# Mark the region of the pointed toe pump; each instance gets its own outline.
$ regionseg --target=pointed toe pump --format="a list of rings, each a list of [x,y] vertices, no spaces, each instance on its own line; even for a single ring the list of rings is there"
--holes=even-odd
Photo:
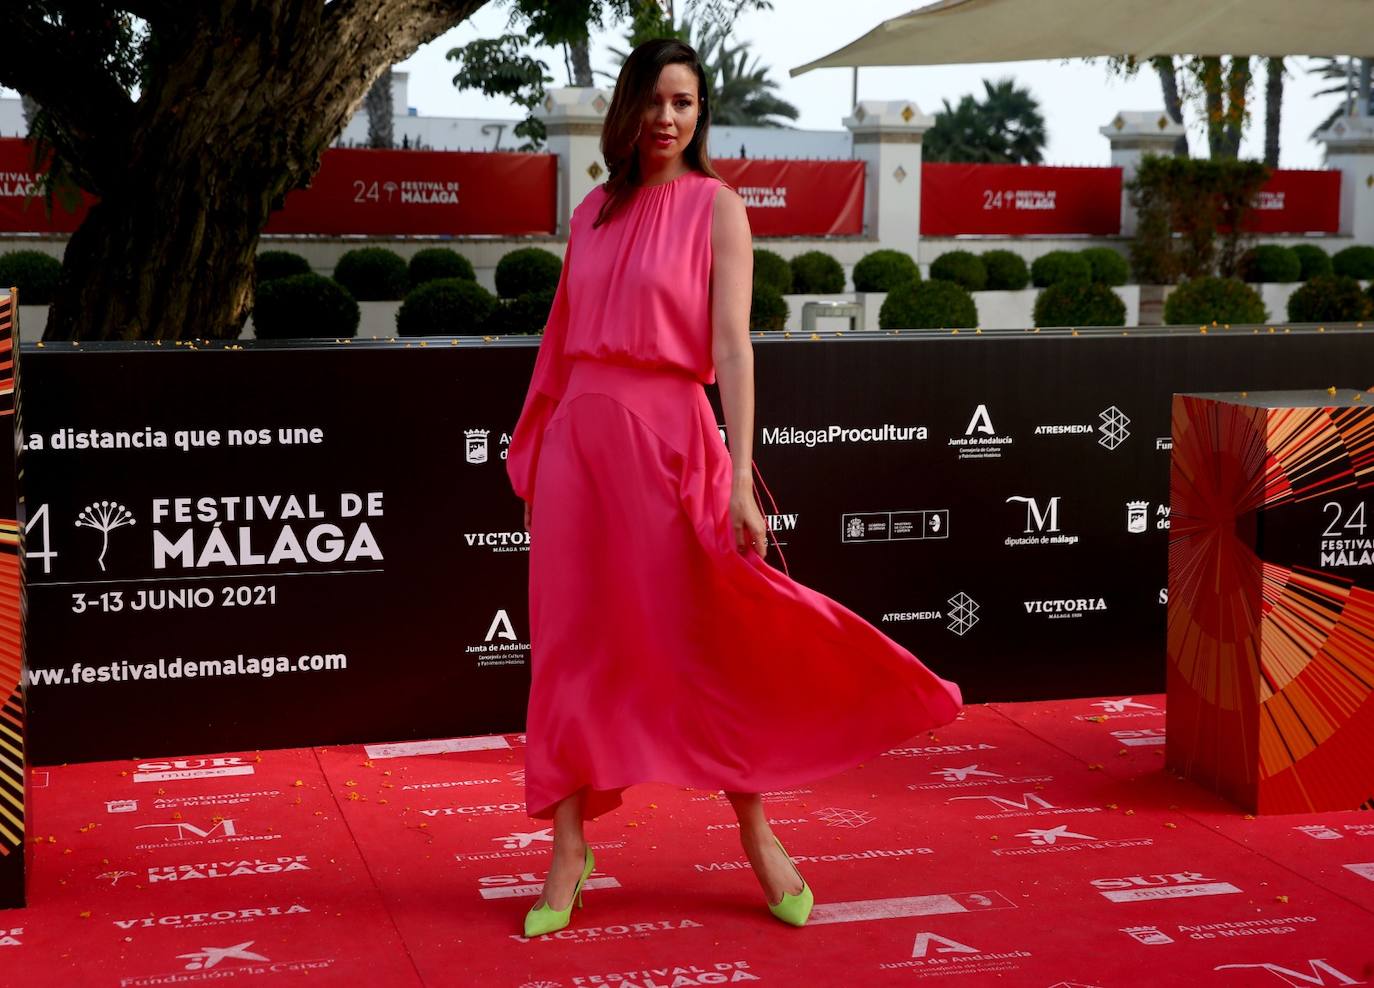
[[[769,904],[770,911],[777,919],[794,926],[803,926],[809,917],[815,901],[812,890],[798,870],[778,838],[775,835],[775,841],[793,867],[802,883],[802,891],[796,894],[783,893],[781,900],[775,904]]]
[[[552,909],[547,899],[543,905],[531,909],[526,915],[524,922],[524,936],[530,938],[560,930],[569,924],[573,907],[582,905],[582,888],[587,878],[594,869],[594,856],[589,843],[586,848],[583,871],[573,891],[572,899],[567,908],[560,910]]]

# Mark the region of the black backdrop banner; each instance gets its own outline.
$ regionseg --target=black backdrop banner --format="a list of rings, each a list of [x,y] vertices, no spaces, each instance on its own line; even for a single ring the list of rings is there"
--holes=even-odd
[[[522,730],[528,686],[527,537],[504,471],[504,451],[530,376],[536,339],[452,341],[158,347],[134,343],[24,349],[31,757],[39,763],[137,757],[149,782],[181,769],[162,755],[327,743],[395,741]],[[756,459],[778,503],[775,527],[793,576],[856,610],[978,701],[1154,692],[1163,688],[1171,394],[1175,392],[1369,385],[1350,373],[1374,366],[1369,330],[1196,333],[872,333],[757,341]]]

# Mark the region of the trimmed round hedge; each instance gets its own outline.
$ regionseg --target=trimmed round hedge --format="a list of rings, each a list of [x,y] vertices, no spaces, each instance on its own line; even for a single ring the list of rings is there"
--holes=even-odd
[[[987,272],[986,290],[1017,291],[1024,289],[1030,282],[1030,272],[1024,258],[1011,250],[998,249],[984,252],[981,257]]]
[[[1352,245],[1337,252],[1332,258],[1332,273],[1339,276],[1345,276],[1361,280],[1374,279],[1374,246],[1362,245]]]
[[[1298,257],[1301,265],[1300,278],[1304,282],[1319,275],[1328,275],[1332,273],[1332,261],[1330,255],[1321,247],[1311,244],[1297,244],[1291,248]]]
[[[398,336],[409,337],[435,335],[473,335],[485,332],[485,326],[498,304],[498,299],[476,282],[463,278],[446,278],[427,282],[408,294],[396,314]]]
[[[335,280],[313,273],[301,273],[258,283],[252,315],[255,335],[257,339],[331,338],[350,338],[356,336],[360,318],[359,306],[349,292]]]
[[[388,301],[402,299],[410,286],[407,264],[399,254],[386,248],[368,247],[347,251],[340,258],[334,269],[333,278],[345,287],[354,298],[360,301]]]
[[[1033,310],[1033,323],[1038,327],[1125,326],[1126,308],[1120,297],[1105,283],[1060,282],[1046,287],[1038,293]]]
[[[888,292],[900,284],[911,281],[919,281],[921,277],[919,267],[909,254],[895,249],[881,249],[866,254],[858,261],[853,270],[853,280],[856,292]]]
[[[1259,294],[1239,279],[1208,276],[1191,279],[1176,287],[1167,297],[1164,308],[1164,323],[1173,325],[1244,324],[1267,322],[1267,311]]]
[[[787,260],[776,252],[762,248],[755,248],[753,252],[754,261],[753,274],[753,282],[756,287],[761,286],[768,287],[781,294],[789,294],[792,289],[792,270]]]
[[[753,289],[749,321],[750,331],[782,331],[790,312],[788,304],[781,294],[767,285],[756,284]]]
[[[1292,248],[1279,245],[1266,244],[1253,247],[1242,255],[1239,262],[1239,275],[1247,283],[1282,283],[1295,282],[1302,279],[1302,262],[1299,256]]]
[[[1125,257],[1110,248],[1100,247],[1090,247],[1079,251],[1079,255],[1089,263],[1092,283],[1110,286],[1124,285],[1129,281],[1130,267]]]
[[[18,288],[18,300],[21,305],[48,305],[52,303],[62,266],[61,262],[49,255],[35,250],[19,250],[0,255],[0,291],[8,292],[10,288]]]
[[[1042,288],[1058,283],[1088,283],[1092,281],[1093,273],[1090,260],[1077,253],[1064,250],[1053,250],[1035,259],[1031,265],[1031,274],[1032,282],[1035,287]]]
[[[1299,287],[1289,298],[1287,307],[1288,319],[1294,322],[1358,322],[1374,317],[1374,300],[1362,290],[1355,278],[1341,275],[1318,275]]]
[[[880,309],[879,324],[881,329],[948,329],[976,327],[978,319],[976,304],[968,291],[953,281],[933,280],[903,283],[889,292]]]
[[[563,263],[556,254],[544,248],[528,247],[509,252],[500,259],[495,270],[495,283],[498,295],[502,298],[513,299],[523,295],[557,289]]]
[[[409,284],[412,289],[420,285],[437,279],[455,277],[476,281],[476,275],[472,264],[466,257],[449,248],[435,247],[419,250],[412,256],[408,265],[408,274]]]
[[[556,290],[550,289],[540,292],[527,293],[516,298],[499,300],[481,327],[483,333],[493,335],[525,335],[542,333],[547,323]]]
[[[930,279],[953,282],[971,292],[984,290],[988,279],[988,273],[982,258],[968,251],[956,250],[939,255],[930,266]]]
[[[268,250],[257,254],[255,260],[255,273],[258,284],[273,280],[298,274],[312,273],[307,258],[293,252],[282,250]]]
[[[825,294],[838,293],[844,290],[845,277],[842,266],[835,258],[824,252],[819,250],[805,252],[794,257],[789,262],[792,275],[792,292],[799,294]]]

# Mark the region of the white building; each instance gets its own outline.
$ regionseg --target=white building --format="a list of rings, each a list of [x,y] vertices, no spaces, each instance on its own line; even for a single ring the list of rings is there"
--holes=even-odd
[[[420,117],[408,103],[408,72],[392,72],[393,137],[396,145],[438,150],[517,150],[523,141],[513,133],[521,118]],[[777,158],[848,159],[852,157],[852,135],[847,129],[825,130],[803,130],[779,128],[716,126],[711,129],[709,151],[716,158]],[[368,120],[366,109],[360,107],[347,124],[335,146],[367,146]]]

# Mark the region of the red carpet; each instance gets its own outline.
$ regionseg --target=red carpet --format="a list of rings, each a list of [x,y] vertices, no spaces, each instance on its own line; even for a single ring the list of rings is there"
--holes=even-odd
[[[523,813],[520,736],[235,754],[219,757],[67,766],[33,772],[37,843],[29,909],[0,914],[0,986],[251,984],[491,986],[495,988],[672,988],[718,984],[887,986],[936,981],[962,986],[1349,985],[1374,981],[1374,815],[1356,812],[1254,819],[1162,770],[1163,697],[971,707],[961,721],[817,786],[767,797],[774,827],[815,890],[818,905],[806,929],[788,929],[771,918],[741,851],[728,802],[714,794],[653,784],[630,789],[623,809],[587,826],[599,863],[572,927],[530,943],[518,935],[523,914],[538,895],[551,835]]]

